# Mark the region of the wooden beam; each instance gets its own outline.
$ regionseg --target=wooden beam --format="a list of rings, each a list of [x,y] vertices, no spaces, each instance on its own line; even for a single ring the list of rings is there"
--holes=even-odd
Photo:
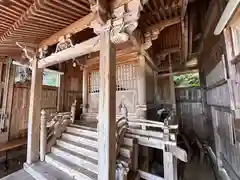
[[[116,126],[115,128],[116,110],[116,57],[115,46],[111,43],[110,36],[110,29],[106,29],[100,33],[100,41],[101,45],[100,56],[100,68],[99,73],[101,78],[100,79],[99,107],[98,136],[98,144],[99,142],[98,152],[100,155],[98,161],[98,180],[111,180],[115,179],[116,163],[116,139],[115,134]]]
[[[158,73],[159,69],[154,62],[147,51],[144,49],[142,44],[144,43],[142,42],[141,41],[141,32],[139,30],[135,30],[130,36],[130,39],[137,50],[141,54],[146,57],[147,60],[149,65],[156,71],[157,71]]]
[[[73,59],[90,53],[99,51],[100,47],[100,38],[101,37],[97,36],[93,38],[78,44],[77,44],[71,48],[66,49],[57,53],[55,53],[41,60],[40,60],[38,64],[39,68],[43,68],[66,61],[70,59]]]
[[[167,27],[169,26],[173,26],[172,25],[180,23],[181,20],[180,17],[173,17],[175,18],[168,19],[161,21],[157,24],[155,24],[151,26],[146,29],[146,32],[151,32],[155,30],[157,30],[161,31]]]
[[[76,33],[81,31],[89,27],[92,21],[95,19],[96,15],[95,13],[91,13],[71,24],[65,28],[57,32],[48,38],[44,40],[40,43],[40,47],[41,47],[45,45],[50,46],[55,44],[58,43],[59,38],[68,34],[76,34]]]
[[[170,74],[174,75],[178,75],[182,74],[191,73],[189,72],[195,73],[199,72],[198,69],[198,67],[194,67],[194,68],[182,70],[183,71],[177,71],[172,73],[166,72],[168,73],[161,73],[157,75],[160,77],[166,77],[172,75]]]
[[[156,55],[157,57],[162,56],[166,56],[166,55],[178,52],[181,50],[180,47],[172,47],[174,48],[162,49],[164,50],[159,50],[160,52]]]
[[[29,106],[28,127],[28,133],[27,154],[27,163],[30,164],[38,160],[39,156],[39,151],[40,131],[40,121],[41,103],[42,89],[43,73],[43,69],[38,68],[38,62],[37,58],[34,58],[32,62],[32,75],[31,82]]]

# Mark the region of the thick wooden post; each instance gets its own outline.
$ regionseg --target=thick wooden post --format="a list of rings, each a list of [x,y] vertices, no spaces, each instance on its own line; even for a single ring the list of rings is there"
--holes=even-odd
[[[143,55],[139,55],[139,60],[138,77],[138,99],[137,114],[139,118],[145,119],[146,117],[147,102],[146,97],[146,69],[145,71],[146,65],[146,60],[144,56]]]
[[[59,112],[63,110],[64,96],[64,75],[58,75],[60,76],[59,79],[60,77],[59,82],[58,92],[57,101],[57,111]],[[64,72],[64,64],[60,63],[62,64],[59,64],[59,71]]]
[[[37,161],[39,157],[39,153],[40,133],[40,124],[41,104],[42,89],[43,73],[43,69],[39,69],[38,66],[38,61],[35,57],[32,61],[32,76],[31,80],[30,99],[29,107],[28,126],[28,133],[27,154],[27,163],[30,164],[33,162]]]
[[[45,161],[46,148],[47,144],[47,126],[46,128],[47,124],[46,112],[47,111],[43,110],[41,112],[41,120],[40,135],[40,161]]]
[[[99,132],[98,139],[98,145],[99,143],[98,151],[99,155],[98,164],[98,180],[115,180],[116,162],[116,149],[115,145],[116,139],[115,135],[116,107],[116,57],[115,46],[111,43],[110,38],[110,28],[106,29],[106,27],[100,34],[100,81],[99,104],[99,113],[98,134]]]
[[[82,87],[82,101],[83,107],[82,111],[83,109],[83,114],[88,112],[88,71],[87,67],[84,67],[83,70],[83,80],[82,84],[83,82]]]
[[[172,120],[173,123],[177,123],[176,120],[176,102],[175,87],[173,75],[172,63],[171,59],[171,55],[169,53],[169,71],[170,75],[169,75],[170,91],[171,98],[172,108],[173,114],[172,118],[175,118],[173,119]]]
[[[143,55],[139,55],[139,59],[138,78],[138,85],[137,83],[138,89],[138,99],[137,114],[138,118],[144,119],[148,118],[146,116],[147,105],[146,88],[146,67],[147,63],[145,58]],[[142,146],[141,148],[142,156],[143,156],[145,161],[143,165],[142,166],[143,170],[148,171],[149,167],[149,151],[148,147]],[[142,129],[146,130],[146,126],[142,126]]]

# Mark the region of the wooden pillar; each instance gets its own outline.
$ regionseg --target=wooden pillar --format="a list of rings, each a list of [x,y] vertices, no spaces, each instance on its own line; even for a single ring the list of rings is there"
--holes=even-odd
[[[110,28],[105,28],[100,34],[100,81],[99,104],[99,114],[98,119],[99,117],[98,130],[98,145],[99,143],[98,151],[99,155],[98,162],[98,180],[115,180],[116,160],[116,149],[115,145],[116,139],[115,135],[116,107],[116,57],[115,46],[111,43],[110,38]]]
[[[147,102],[146,91],[146,68],[145,70],[147,63],[146,65],[146,60],[144,56],[143,55],[139,55],[139,60],[138,77],[138,99],[137,114],[138,118],[146,119]]]
[[[143,55],[139,55],[139,59],[138,78],[138,99],[137,114],[138,118],[142,119],[146,119],[147,102],[146,89],[147,88],[146,81],[146,69],[147,63],[145,58]],[[144,159],[144,164],[142,165],[142,169],[147,172],[148,172],[149,168],[149,148],[144,146],[141,146],[141,149],[142,155]],[[146,126],[142,126],[142,129],[146,130]]]
[[[29,107],[28,126],[28,132],[27,153],[27,163],[30,164],[38,160],[39,156],[39,152],[40,134],[40,125],[41,105],[42,88],[43,74],[43,69],[39,69],[38,66],[38,61],[35,57],[32,61],[32,76],[31,80],[30,99]]]
[[[155,97],[154,95],[155,99],[155,102],[157,105],[158,101],[158,72],[154,72],[154,89]]]
[[[57,105],[57,110],[58,112],[63,111],[64,95],[64,75],[58,75],[60,76],[59,79],[60,77],[59,82],[60,80],[58,90]],[[64,65],[65,64],[61,63],[59,65],[59,71],[64,72]]]
[[[83,70],[83,74],[82,89],[82,98],[83,110],[83,114],[88,112],[88,71],[87,67],[84,67]]]
[[[170,89],[171,101],[172,105],[173,117],[171,118],[176,118],[176,99],[175,90],[175,86],[173,74],[172,63],[171,59],[171,55],[169,53],[169,71],[170,75],[169,76]],[[177,119],[172,119],[172,122],[177,123],[176,120]]]

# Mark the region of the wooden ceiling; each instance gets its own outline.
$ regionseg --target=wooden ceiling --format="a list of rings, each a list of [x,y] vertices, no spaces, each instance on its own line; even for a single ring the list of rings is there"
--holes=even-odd
[[[52,36],[55,33],[62,31],[71,24],[76,22],[83,17],[89,20],[89,19],[93,18],[90,7],[91,0],[4,0],[0,1],[0,56],[4,56],[19,57],[22,51],[16,44],[16,42],[21,42],[31,47],[36,48],[45,40],[52,37],[51,41],[57,42],[57,37]],[[187,0],[148,0],[140,14],[139,27],[143,34],[157,29],[159,32],[158,36],[152,42],[152,46],[148,51],[156,55],[154,58],[157,65],[161,68],[165,68],[168,64],[166,59],[166,55],[173,52],[173,61],[180,62],[179,59],[183,59],[183,54],[188,55],[186,49],[189,49],[189,42],[185,39],[190,37],[186,30],[186,20],[185,11],[188,15],[187,6]],[[85,36],[81,28],[85,30],[78,23],[78,27],[82,33],[75,36],[81,39],[85,39]],[[111,0],[119,4],[130,1],[132,0]],[[164,59],[166,63],[162,63]],[[91,32],[87,33],[91,35]],[[194,39],[194,33],[192,39]]]
[[[16,46],[16,42],[23,42],[33,47],[38,45],[43,40],[49,37],[54,33],[62,29],[70,24],[87,15],[90,11],[90,5],[88,0],[34,0],[5,0],[0,2],[0,55],[13,56],[17,55],[21,52],[20,48]]]
[[[149,0],[144,6],[144,8],[142,12],[141,13],[140,19],[139,21],[141,28],[146,29],[150,26],[157,24],[164,20],[169,19],[171,19],[175,17],[179,17],[181,14],[182,9],[184,5],[184,0]]]

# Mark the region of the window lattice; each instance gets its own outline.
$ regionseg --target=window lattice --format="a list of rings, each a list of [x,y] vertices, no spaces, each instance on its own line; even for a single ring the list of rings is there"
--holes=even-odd
[[[136,68],[135,64],[128,64],[124,65],[117,65],[116,70],[116,91],[123,91],[135,89],[137,88],[137,77]],[[93,93],[98,93],[99,91],[100,82],[99,71],[92,71],[90,75],[90,92]]]

